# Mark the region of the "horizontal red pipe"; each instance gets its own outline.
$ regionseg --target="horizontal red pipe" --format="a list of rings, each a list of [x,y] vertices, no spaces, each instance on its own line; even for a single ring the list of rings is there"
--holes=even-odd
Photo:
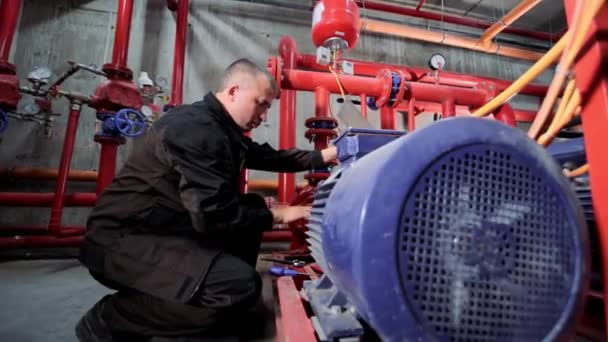
[[[0,226],[0,235],[9,235],[7,234],[16,235],[49,235],[59,237],[75,236],[84,234],[86,230],[84,227],[59,227],[59,230],[55,232],[50,232],[47,227],[39,226]]]
[[[414,108],[415,113],[417,114],[425,112],[435,113],[441,113],[442,109],[442,105],[440,103],[432,102],[415,101]],[[519,122],[532,122],[536,115],[536,111],[528,110],[512,109],[515,116],[515,120]],[[456,106],[456,111],[455,112],[457,116],[470,115],[471,113],[468,107],[464,106]],[[409,101],[404,101],[396,107],[396,111],[405,112],[409,112]]]
[[[481,90],[445,86],[411,82],[406,82],[406,99],[411,97],[423,101],[440,102],[446,99],[453,99],[457,104],[475,107],[483,105],[487,99],[486,93]],[[284,70],[281,85],[281,89],[289,89],[309,91],[314,91],[316,87],[323,86],[333,93],[339,93],[340,89],[338,83],[332,74],[312,71],[292,70]],[[359,76],[341,75],[340,80],[346,92],[353,94],[359,94],[364,93],[372,97],[376,97],[381,96],[383,89],[386,85],[384,80],[377,78]]]
[[[46,248],[69,247],[79,247],[83,238],[84,228],[80,227],[65,227],[60,229],[61,236],[42,235],[46,231],[46,227],[0,227],[0,234],[8,232],[15,234],[24,234],[8,237],[0,237],[0,250],[26,248]],[[291,235],[291,231],[268,231],[263,233],[263,241],[269,242],[274,241],[289,241]],[[28,235],[37,233],[41,235]]]
[[[39,236],[26,236],[4,237],[0,237],[0,250],[27,248],[56,248],[75,247],[79,247],[84,236],[56,237],[48,235],[41,235]]]
[[[482,29],[486,29],[492,26],[494,23],[461,17],[447,15],[444,13],[436,13],[418,10],[405,7],[378,2],[365,0],[355,0],[361,9],[362,8],[390,13],[403,15],[436,21],[444,22]],[[502,32],[540,40],[555,42],[560,38],[556,35],[552,35],[548,33],[523,29],[512,27],[506,27]]]
[[[52,193],[32,193],[10,192],[2,192],[0,195],[0,205],[4,206],[33,207],[50,207],[56,194]],[[72,193],[64,196],[64,203],[66,206],[89,207],[94,206],[97,198],[96,193]]]
[[[8,62],[9,57],[14,35],[21,6],[21,0],[1,0],[0,9],[0,61]]]
[[[499,92],[510,86],[512,82],[507,80],[485,77],[462,74],[443,71],[439,71],[437,81],[433,72],[428,69],[423,68],[370,62],[358,60],[348,59],[349,62],[353,63],[355,75],[376,76],[381,69],[386,69],[403,72],[408,80],[426,83],[436,83],[444,85],[467,87],[475,87],[481,82],[485,82],[494,84]],[[324,71],[328,71],[328,67],[316,64],[316,57],[313,55],[298,55],[298,67],[305,69]],[[519,92],[522,94],[544,97],[548,90],[548,86],[535,84],[528,84]]]

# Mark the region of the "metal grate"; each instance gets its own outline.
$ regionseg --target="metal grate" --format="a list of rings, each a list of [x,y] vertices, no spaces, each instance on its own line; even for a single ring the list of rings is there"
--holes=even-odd
[[[402,286],[420,321],[432,328],[437,336],[447,337],[450,341],[539,341],[551,331],[562,314],[574,280],[574,225],[568,221],[566,205],[561,203],[552,187],[535,173],[535,166],[531,167],[517,156],[501,147],[466,146],[444,156],[429,167],[421,177],[405,203],[400,232],[400,266]]]

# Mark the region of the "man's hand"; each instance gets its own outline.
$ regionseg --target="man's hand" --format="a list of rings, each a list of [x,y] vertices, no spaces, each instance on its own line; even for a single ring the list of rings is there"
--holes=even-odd
[[[284,207],[274,207],[270,209],[273,215],[274,223],[283,224],[288,224],[295,221],[302,219],[308,219],[310,216],[310,212],[311,208],[307,206],[288,206]]]
[[[335,146],[331,146],[321,150],[322,157],[325,164],[328,164],[333,162],[336,161],[337,157],[337,147]]]

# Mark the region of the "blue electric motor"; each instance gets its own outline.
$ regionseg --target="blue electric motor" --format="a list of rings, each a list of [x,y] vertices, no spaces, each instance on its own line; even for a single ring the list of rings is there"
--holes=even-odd
[[[440,121],[407,135],[393,131],[348,131],[336,140],[341,165],[318,187],[308,228],[312,254],[326,274],[320,279],[306,282],[302,292],[313,308],[315,326],[321,340],[361,336],[368,324],[383,341],[554,341],[570,334],[588,286],[589,264],[587,228],[578,200],[554,159],[521,131],[491,120],[471,118],[453,118]]]

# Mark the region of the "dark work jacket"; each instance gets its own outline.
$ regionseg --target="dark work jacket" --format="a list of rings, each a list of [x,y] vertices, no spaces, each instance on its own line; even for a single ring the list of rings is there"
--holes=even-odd
[[[305,151],[294,149],[277,151],[266,144],[260,145],[247,138],[213,94],[208,93],[202,101],[174,108],[154,123],[145,134],[136,141],[126,162],[113,181],[100,196],[87,222],[87,230],[81,252],[81,261],[95,274],[112,282],[169,300],[184,302],[189,300],[202,281],[213,258],[221,251],[230,249],[230,242],[246,229],[271,229],[273,222],[272,214],[260,196],[239,194],[240,172],[242,168],[281,172],[294,172],[323,167],[323,160],[320,151]]]

